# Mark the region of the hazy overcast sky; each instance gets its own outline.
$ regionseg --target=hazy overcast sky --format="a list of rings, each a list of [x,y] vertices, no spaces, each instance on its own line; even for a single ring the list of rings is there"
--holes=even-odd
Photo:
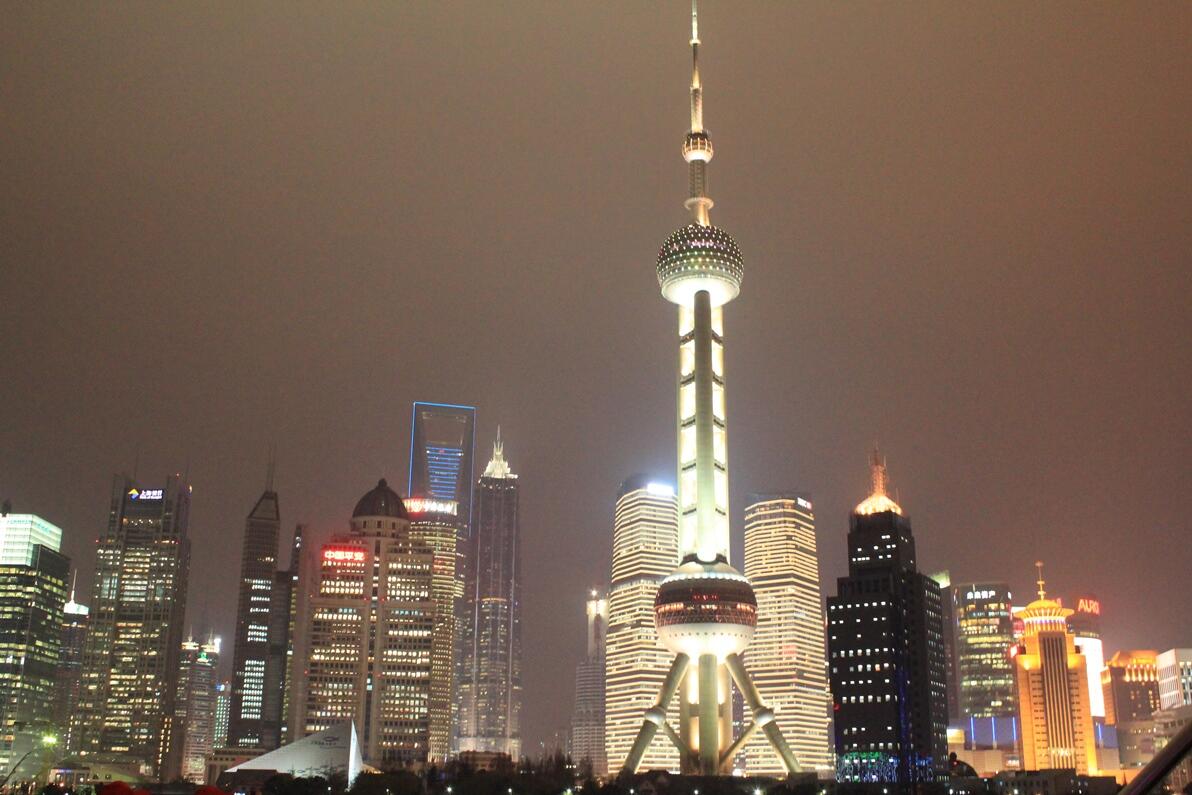
[[[507,458],[522,480],[526,748],[570,720],[574,664],[583,653],[583,593],[608,579],[613,496],[622,477],[639,470],[673,480],[676,309],[659,298],[653,260],[665,235],[686,221],[687,2],[543,2],[297,3],[3,3],[0,37],[0,497],[60,524],[89,602],[94,537],[105,522],[112,474],[134,466],[147,486],[186,468],[194,485],[189,622],[231,636],[243,522],[264,484],[268,447],[276,440],[284,529],[305,520],[321,533],[343,530],[355,501],[381,477],[405,484],[411,400],[476,404],[480,467],[500,422]],[[743,293],[726,311],[728,402],[734,531],[749,490],[802,489],[814,496],[825,591],[844,573],[847,511],[867,493],[866,450],[879,440],[927,570],[950,568],[954,578],[1007,579],[1025,599],[1039,558],[1056,593],[1090,590],[1102,599],[1109,648],[1191,646],[1192,496],[1192,3],[717,2],[700,9],[706,121],[717,150],[709,171],[714,221],[736,236],[746,260]]]

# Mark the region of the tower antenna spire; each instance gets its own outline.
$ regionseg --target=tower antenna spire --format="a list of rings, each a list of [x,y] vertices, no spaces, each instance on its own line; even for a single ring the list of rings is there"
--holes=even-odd
[[[1038,587],[1039,600],[1046,600],[1045,582],[1043,575],[1043,569],[1044,563],[1041,561],[1036,561],[1035,565],[1037,570],[1037,578],[1036,582]]]
[[[701,226],[710,226],[709,212],[714,203],[706,194],[706,167],[713,155],[712,144],[703,124],[702,89],[698,63],[699,45],[697,0],[692,0],[691,30],[692,72],[690,91],[690,130],[683,144],[683,155],[689,166],[689,196],[684,205],[693,215],[695,223]]]

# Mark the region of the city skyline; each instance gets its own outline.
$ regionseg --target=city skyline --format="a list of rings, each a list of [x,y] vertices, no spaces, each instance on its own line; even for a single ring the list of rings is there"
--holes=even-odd
[[[199,138],[194,162],[152,145],[133,158],[133,123],[147,89],[97,84],[118,100],[102,112],[86,99],[53,111],[28,104],[43,89],[81,98],[55,70],[34,79],[21,43],[0,48],[2,62],[31,93],[16,96],[17,115],[60,145],[52,150],[19,136],[4,170],[9,188],[41,199],[20,205],[1,235],[12,262],[13,313],[0,321],[0,344],[7,367],[0,403],[11,410],[0,467],[0,497],[63,528],[63,550],[81,570],[78,592],[88,602],[111,473],[127,469],[158,485],[164,472],[189,472],[194,550],[186,623],[232,638],[243,511],[258,496],[267,447],[277,441],[283,529],[309,520],[314,544],[339,531],[363,482],[403,483],[410,402],[431,399],[477,406],[480,438],[491,438],[499,419],[524,478],[525,548],[583,550],[525,581],[527,649],[554,640],[558,652],[526,663],[526,748],[567,722],[574,664],[582,656],[583,632],[558,608],[608,576],[610,503],[625,471],[671,472],[673,384],[653,370],[671,356],[669,319],[658,314],[648,253],[672,225],[681,176],[670,174],[683,54],[672,33],[684,7],[545,10],[542,20],[456,19],[450,9],[393,14],[433,45],[461,36],[506,77],[555,52],[508,55],[498,40],[555,41],[570,52],[559,76],[507,88],[508,107],[482,106],[554,168],[581,149],[605,154],[606,173],[569,165],[557,179],[511,151],[501,167],[414,135],[406,111],[365,100],[392,97],[403,65],[436,57],[413,36],[396,41],[397,21],[351,29],[363,54],[331,59],[339,85],[387,77],[343,101],[348,129],[298,124],[300,134],[334,146],[348,162],[321,161],[303,174],[326,191],[319,200],[279,199],[300,177],[272,168],[276,193],[238,182],[226,194],[189,183],[197,164],[274,163],[256,147],[277,133],[269,120],[235,113],[217,87],[218,63],[188,49],[205,67],[185,85],[199,112],[231,125],[231,138]],[[1180,353],[1177,259],[1189,232],[1167,215],[1189,205],[1187,184],[1142,151],[1171,150],[1189,110],[1134,88],[1175,53],[1159,24],[1110,14],[1080,21],[1082,32],[1112,52],[1123,28],[1151,42],[1125,74],[1084,62],[1065,42],[1053,56],[1029,47],[1010,77],[993,77],[954,41],[992,53],[975,31],[1023,24],[983,9],[939,15],[938,38],[914,27],[915,13],[884,8],[868,23],[848,10],[760,8],[739,17],[716,2],[702,10],[717,31],[716,139],[733,165],[715,174],[724,223],[747,245],[751,283],[732,316],[733,530],[739,540],[746,492],[804,487],[816,502],[821,586],[845,571],[843,524],[865,486],[857,471],[874,436],[896,461],[901,499],[912,506],[923,571],[949,567],[956,581],[998,579],[1029,595],[1029,562],[1045,558],[1055,593],[1095,592],[1105,606],[1105,649],[1186,647],[1192,626],[1164,597],[1192,562],[1176,539],[1189,529],[1173,495],[1188,492],[1187,447],[1189,366]],[[1095,70],[1050,133],[1005,122],[965,94],[917,94],[923,73],[966,71],[973,84],[994,90],[1010,79],[1037,111],[1060,89],[1019,87],[1047,67],[1077,63]],[[599,103],[629,109],[598,133],[583,129],[589,106],[564,102],[544,136],[513,113],[600,74]],[[477,97],[431,79],[425,87],[398,83],[413,103],[441,90],[444,116],[463,129]],[[155,30],[176,41],[185,11],[157,9],[139,21],[116,13],[100,23],[119,32]],[[545,197],[531,224],[524,208],[475,206],[490,179]],[[58,42],[73,35],[51,9],[36,9],[3,34]],[[959,115],[956,126],[891,108],[880,86]],[[189,28],[234,68],[256,62],[222,31]],[[463,216],[480,227],[451,245],[416,236],[413,222],[449,227]],[[57,151],[91,163],[87,185],[55,166],[38,186],[27,163],[58,163]],[[1156,135],[1100,127],[1095,109],[1110,100]],[[626,43],[625,62],[599,65],[582,52],[589,35]],[[277,31],[281,48],[338,41],[289,21]],[[71,131],[88,113],[101,113],[103,158]],[[216,232],[246,192],[254,197],[253,228]],[[868,72],[825,52],[900,64],[867,89]],[[417,160],[441,161],[457,191],[436,193]],[[123,158],[128,158],[154,204],[121,191]],[[285,93],[271,111],[289,122],[308,113],[299,94]],[[70,231],[39,247],[49,223],[42,204],[58,206]],[[1103,253],[1087,237],[1119,216],[1129,221]],[[886,163],[881,156],[922,137],[941,146]],[[148,87],[161,54],[151,50],[129,65]],[[167,144],[187,139],[153,112],[144,121]],[[880,23],[893,24],[917,49],[875,40]],[[1071,19],[1041,8],[1033,22],[1052,35]],[[241,377],[262,386],[249,396],[225,397],[223,384]],[[887,300],[905,313],[859,329]],[[285,311],[254,312],[271,286]],[[428,316],[414,296],[451,295]],[[746,126],[765,98],[777,99],[773,115]],[[342,227],[357,230],[343,251],[327,251]],[[255,93],[290,73],[268,72],[245,89]],[[971,89],[997,107],[1017,106],[1002,93]],[[633,87],[616,84],[636,74],[673,75]],[[1073,157],[1069,136],[1088,132],[1088,149]],[[580,170],[596,183],[567,201]],[[310,218],[327,218],[310,230],[278,231]],[[99,81],[109,68],[75,55]],[[305,89],[331,103],[321,78]],[[447,71],[470,63],[461,44]],[[629,185],[642,210],[624,211]],[[120,35],[101,54],[126,53]],[[805,293],[796,313],[778,308]],[[441,273],[451,265],[476,284]],[[526,265],[525,241],[541,246]],[[405,212],[406,195],[427,196]]]

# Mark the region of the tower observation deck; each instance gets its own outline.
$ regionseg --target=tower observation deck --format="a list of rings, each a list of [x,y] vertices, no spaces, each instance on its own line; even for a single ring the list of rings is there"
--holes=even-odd
[[[713,156],[712,140],[704,127],[696,0],[692,0],[691,32],[692,74],[690,93],[691,125],[681,151],[688,165],[689,191],[685,204],[693,219],[667,237],[657,257],[657,275],[663,297],[679,307],[678,452],[679,568],[661,582],[654,607],[659,639],[675,656],[654,707],[648,710],[623,769],[634,772],[660,728],[678,749],[684,774],[717,775],[727,773],[735,756],[757,730],[763,731],[790,773],[801,770],[769,710],[762,701],[739,656],[748,645],[757,622],[757,604],[750,581],[729,565],[730,543],[725,396],[723,307],[740,293],[744,262],[732,236],[710,223],[712,200],[707,194],[707,168]],[[733,738],[731,688],[735,682],[753,716],[739,737]],[[668,707],[679,697],[679,729],[667,722]]]

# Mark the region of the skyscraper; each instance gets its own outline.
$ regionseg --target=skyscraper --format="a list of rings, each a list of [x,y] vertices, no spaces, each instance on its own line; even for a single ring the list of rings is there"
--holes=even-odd
[[[605,749],[605,659],[608,607],[608,601],[594,588],[586,602],[587,634],[586,658],[577,665],[575,679],[575,698],[571,726],[571,757],[580,765],[590,765],[592,775],[599,777],[607,774],[607,759]]]
[[[1102,674],[1102,687],[1106,711],[1106,723],[1116,727],[1119,757],[1122,768],[1139,768],[1147,764],[1155,755],[1155,725],[1153,714],[1160,709],[1156,652],[1152,650],[1117,651],[1108,662]]]
[[[279,496],[272,488],[272,465],[265,489],[246,518],[242,550],[236,630],[233,653],[233,688],[227,744],[232,747],[273,749],[278,746],[280,739],[280,693],[266,694],[266,670],[270,660],[270,625],[274,596],[280,526]]]
[[[742,257],[732,236],[709,223],[713,201],[707,195],[706,170],[714,151],[703,122],[702,87],[698,64],[699,41],[695,0],[691,17],[692,76],[690,90],[690,129],[681,148],[689,173],[689,194],[684,206],[692,213],[692,222],[673,232],[664,243],[657,258],[657,276],[663,297],[678,306],[678,400],[679,568],[661,583],[655,605],[655,619],[661,642],[675,655],[654,707],[649,709],[623,767],[636,770],[660,727],[679,753],[683,772],[713,775],[729,770],[741,745],[755,729],[761,729],[789,772],[800,769],[768,707],[764,705],[739,656],[752,638],[758,611],[750,582],[729,565],[729,526],[723,306],[739,294],[743,270]],[[733,739],[732,683],[740,689],[753,718],[738,741]],[[678,731],[666,720],[667,708],[678,694],[680,716]]]
[[[917,570],[916,551],[909,518],[887,494],[887,475],[885,462],[875,449],[871,459],[872,493],[853,510],[848,537],[849,575],[837,580],[837,595],[828,598],[828,639],[831,690],[833,698],[838,781],[894,782],[902,786],[932,780],[945,763],[947,719],[946,670],[940,585]]]
[[[824,634],[824,612],[822,606],[812,502],[803,494],[752,495],[745,511],[744,536],[744,574],[752,582],[757,601],[757,627],[746,658],[760,694],[773,706],[776,720],[801,764],[807,769],[832,770],[833,764],[829,734],[830,695],[828,688]],[[756,736],[746,746],[748,772],[752,775],[786,773],[781,760],[765,740]]]
[[[33,735],[39,741],[46,732],[58,737],[58,728],[51,723],[56,689],[56,670],[60,652],[61,624],[70,573],[70,561],[57,551],[57,538],[34,533],[5,538],[3,557],[0,561],[0,769],[8,770],[10,765],[20,763],[21,747],[33,747],[28,741]],[[36,521],[24,526],[36,527],[42,520],[29,516]]]
[[[359,500],[352,514],[349,533],[337,535],[320,549],[318,577],[309,599],[305,661],[306,682],[298,716],[303,736],[355,722],[365,762],[379,766],[421,766],[436,760],[431,755],[430,738],[443,730],[433,725],[430,708],[435,612],[433,593],[435,550],[411,535],[409,516],[400,497],[382,480]]]
[[[492,456],[479,480],[471,541],[474,585],[469,606],[474,622],[467,677],[460,687],[466,711],[460,733],[461,750],[505,753],[517,760],[521,750],[520,720],[521,702],[521,581],[518,482],[503,454],[503,445],[498,431]]]
[[[608,620],[605,661],[605,740],[607,764],[616,765],[627,757],[645,710],[650,708],[663,681],[671,657],[660,642],[654,620],[654,604],[660,581],[673,571],[677,561],[678,525],[677,501],[673,487],[652,481],[645,475],[633,475],[620,485],[614,510],[611,576],[608,598]],[[656,744],[648,750],[641,764],[648,769],[678,769],[678,754],[671,745]],[[679,716],[677,704],[668,712],[673,721]]]
[[[467,595],[475,590],[470,542],[474,483],[473,466],[476,408],[463,405],[415,401],[412,412],[409,464],[408,496],[413,499],[425,499],[455,503],[454,519],[457,535],[455,640],[451,730],[453,750],[459,750],[460,733],[465,722],[472,696],[468,683],[471,675],[470,662],[473,645],[474,616]]]
[[[206,759],[214,749],[216,717],[217,682],[220,648],[220,638],[211,636],[205,643],[199,644],[192,637],[182,643],[180,655],[171,746],[165,779],[172,780],[179,778],[198,784],[205,783]]]
[[[97,540],[97,570],[91,606],[91,625],[85,649],[79,708],[72,721],[72,734],[77,734],[80,753],[124,754],[154,774],[161,770],[170,723],[173,719],[179,658],[182,640],[191,544],[187,535],[191,488],[174,474],[159,488],[144,488],[127,477],[114,478],[108,523]]]
[[[1042,574],[1042,563],[1038,563],[1038,599],[1017,613],[1024,621],[1024,636],[1014,655],[1022,739],[1023,767],[1027,770],[1070,768],[1083,775],[1095,774],[1098,768],[1092,716],[1090,711],[1085,657],[1076,650],[1075,638],[1067,622],[1073,612],[1056,601],[1047,599]]]
[[[950,589],[955,621],[955,652],[960,718],[1012,717],[1018,715],[1014,669],[1010,654],[1014,642],[1011,609],[1011,592],[1004,582],[976,582],[954,583]]]
[[[457,713],[454,707],[456,665],[455,654],[457,637],[456,618],[457,603],[460,596],[456,571],[458,559],[458,503],[452,500],[413,498],[404,501],[410,517],[410,534],[412,539],[431,548],[434,558],[430,596],[434,605],[434,626],[432,640],[430,689],[428,706],[431,731],[429,742],[431,757],[444,760],[451,750],[453,721]]]
[[[76,603],[74,586],[63,609],[60,650],[55,678],[55,690],[53,720],[62,733],[60,743],[67,753],[73,753],[76,745],[70,726],[70,718],[78,708],[84,648],[90,619],[88,606]]]

